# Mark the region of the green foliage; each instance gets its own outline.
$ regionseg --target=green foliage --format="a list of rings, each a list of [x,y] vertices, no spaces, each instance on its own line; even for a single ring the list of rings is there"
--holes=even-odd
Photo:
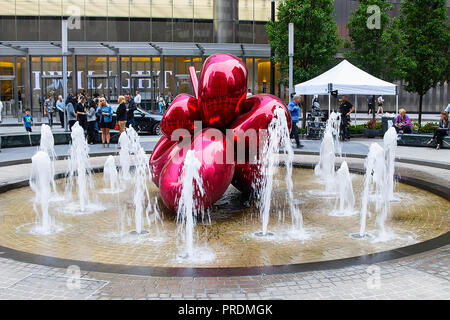
[[[419,96],[419,124],[421,123],[422,107],[422,97],[426,94],[428,90],[449,79],[449,69],[450,53],[449,49],[450,41],[450,35],[447,15],[446,0],[409,0],[401,2],[401,14],[396,24],[400,38],[398,42],[391,44],[398,47],[397,51],[401,52],[398,63],[401,75],[405,82],[405,89],[410,92],[416,92]]]
[[[266,23],[266,29],[270,45],[275,54],[275,62],[280,62],[280,70],[283,77],[279,80],[285,84],[288,84],[288,70],[289,66],[288,45],[288,25],[290,22],[294,23],[294,68],[293,73],[294,83],[304,82],[318,75],[323,71],[335,64],[335,58],[340,44],[340,40],[338,36],[336,23],[333,16],[334,8],[334,2],[331,0],[287,0],[279,2],[278,9],[277,21]]]
[[[362,134],[364,129],[375,129],[380,131],[381,134],[382,128],[382,122],[378,120],[374,126],[368,123],[372,121],[373,120],[369,120],[367,123],[363,124],[355,125],[351,125],[349,128],[351,134]]]
[[[435,122],[428,122],[428,123],[422,126],[421,127],[418,123],[414,123],[418,128],[418,133],[434,133],[435,128],[439,126],[439,123]]]
[[[349,126],[349,130],[351,134],[362,134],[364,129],[365,129],[365,124],[361,124],[359,125],[353,125]]]
[[[306,135],[307,131],[307,129],[306,128],[302,128],[298,127],[298,132],[299,134],[303,134]]]
[[[393,54],[391,51],[392,47],[391,42],[396,35],[391,29],[391,17],[386,13],[394,8],[392,4],[384,0],[360,0],[358,8],[352,12],[347,25],[349,32],[350,41],[345,41],[345,48],[349,50],[345,53],[345,57],[352,63],[369,73],[377,77],[392,81],[396,79],[396,74],[393,70],[395,65],[391,59]],[[370,6],[377,6],[380,10],[380,27],[370,29],[367,22],[372,22],[371,18],[375,12],[368,10]]]

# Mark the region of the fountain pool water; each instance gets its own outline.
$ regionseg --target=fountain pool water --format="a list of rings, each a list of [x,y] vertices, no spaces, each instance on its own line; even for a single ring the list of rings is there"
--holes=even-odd
[[[210,221],[196,220],[194,232],[194,259],[184,259],[179,256],[185,248],[183,234],[177,231],[179,227],[174,216],[166,210],[159,196],[159,189],[150,181],[146,182],[153,208],[156,200],[164,226],[157,235],[154,223],[150,229],[145,225],[148,234],[139,236],[129,234],[135,229],[134,220],[135,209],[132,201],[133,189],[119,194],[105,194],[100,191],[107,186],[101,173],[91,175],[96,188],[90,191],[99,204],[109,204],[106,210],[83,215],[57,213],[68,204],[64,202],[52,202],[48,213],[64,227],[64,231],[49,235],[44,241],[41,235],[19,232],[18,227],[25,223],[32,223],[36,220],[32,201],[27,201],[34,193],[28,186],[0,194],[0,210],[10,215],[0,223],[0,246],[47,256],[98,263],[164,267],[247,267],[303,263],[346,258],[394,249],[434,238],[450,230],[450,203],[445,199],[423,190],[400,183],[395,184],[395,192],[402,194],[402,201],[390,203],[391,210],[385,222],[386,226],[402,237],[383,242],[357,241],[349,236],[359,225],[361,216],[329,216],[335,207],[335,201],[322,201],[308,191],[321,187],[312,170],[293,167],[292,173],[293,189],[296,198],[302,199],[302,217],[310,238],[304,242],[289,236],[281,237],[293,227],[286,200],[287,188],[284,182],[287,167],[279,167],[273,179],[281,182],[272,189],[271,212],[286,211],[286,220],[269,219],[268,230],[274,233],[273,237],[254,237],[255,233],[261,231],[261,221],[259,217],[259,208],[248,204],[248,199],[232,186],[209,212]],[[364,175],[353,175],[352,183],[355,196],[355,208],[361,208],[361,197],[364,186]],[[200,249],[206,245],[214,256],[214,260],[195,258]],[[367,232],[372,232],[373,226],[377,226],[376,215],[371,206],[371,217],[367,216]],[[130,222],[123,225],[123,238],[118,234],[121,216],[130,217]],[[56,179],[58,192],[64,191],[64,179]]]

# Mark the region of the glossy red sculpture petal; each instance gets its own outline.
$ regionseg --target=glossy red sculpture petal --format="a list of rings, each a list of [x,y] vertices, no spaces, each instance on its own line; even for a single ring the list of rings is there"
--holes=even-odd
[[[170,139],[174,130],[179,129],[184,129],[188,130],[192,134],[194,131],[194,121],[201,120],[198,105],[198,100],[195,98],[187,94],[179,94],[173,101],[169,107],[166,111],[160,124],[161,130],[166,137]]]
[[[201,72],[199,83],[199,105],[201,112],[201,116],[205,127],[211,127],[223,129],[233,122],[239,114],[239,105],[241,101],[245,99],[247,92],[247,72],[245,64],[239,59],[229,54],[215,54],[206,59]]]
[[[255,182],[260,173],[257,163],[258,158],[254,158],[263,151],[263,146],[267,136],[259,130],[263,129],[267,130],[270,123],[274,117],[273,112],[275,108],[280,107],[284,109],[286,115],[289,132],[292,127],[292,122],[290,113],[283,103],[278,97],[268,94],[259,94],[248,98],[243,105],[247,108],[252,107],[248,112],[238,117],[231,126],[233,132],[233,136],[236,147],[235,151],[236,159],[236,168],[232,183],[234,186],[243,192],[249,193],[254,190]],[[240,154],[238,144],[245,144],[245,155]],[[247,141],[245,136],[256,136],[256,141]],[[254,135],[250,134],[252,130],[256,133]]]
[[[152,176],[152,180],[159,188],[159,183],[160,173],[164,166],[172,155],[171,151],[172,151],[175,146],[179,141],[171,141],[168,137],[162,136],[156,145],[150,157],[149,163]]]
[[[234,163],[226,163],[226,150],[231,147],[230,143],[218,129],[207,128],[196,134],[189,148],[195,151],[195,156],[199,159],[202,164],[200,171],[200,176],[203,182],[204,195],[200,196],[197,191],[197,205],[202,208],[207,208],[220,199],[230,184],[234,173]],[[188,148],[180,148],[178,152],[174,153],[162,170],[160,177],[160,189],[161,197],[166,207],[175,212],[178,207],[178,200],[180,196],[182,185],[182,170],[185,158]]]

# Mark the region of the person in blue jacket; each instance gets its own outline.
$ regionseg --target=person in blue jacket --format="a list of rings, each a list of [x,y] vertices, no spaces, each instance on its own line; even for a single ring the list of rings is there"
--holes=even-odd
[[[110,138],[110,130],[112,126],[112,119],[113,113],[112,109],[107,103],[106,99],[102,97],[101,99],[100,97],[100,108],[98,108],[97,113],[99,114],[100,120],[100,126],[102,133],[102,139],[103,147],[106,147],[105,143],[107,143],[107,147],[109,148]]]
[[[291,138],[291,140],[293,136],[296,142],[297,148],[300,148],[304,146],[300,143],[300,142],[297,123],[299,122],[300,114],[300,109],[299,105],[301,102],[301,95],[298,94],[294,95],[293,100],[289,103],[288,108],[290,112],[292,120]]]

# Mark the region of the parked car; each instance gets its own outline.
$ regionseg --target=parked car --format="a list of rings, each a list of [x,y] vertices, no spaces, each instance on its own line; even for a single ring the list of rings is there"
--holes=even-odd
[[[160,126],[160,122],[162,119],[162,115],[152,114],[140,108],[136,108],[138,109],[134,111],[135,124],[135,128],[138,133],[143,132],[152,134],[157,135],[162,135]],[[119,105],[113,104],[111,105],[113,112],[113,125],[115,128],[116,120],[116,111]]]

